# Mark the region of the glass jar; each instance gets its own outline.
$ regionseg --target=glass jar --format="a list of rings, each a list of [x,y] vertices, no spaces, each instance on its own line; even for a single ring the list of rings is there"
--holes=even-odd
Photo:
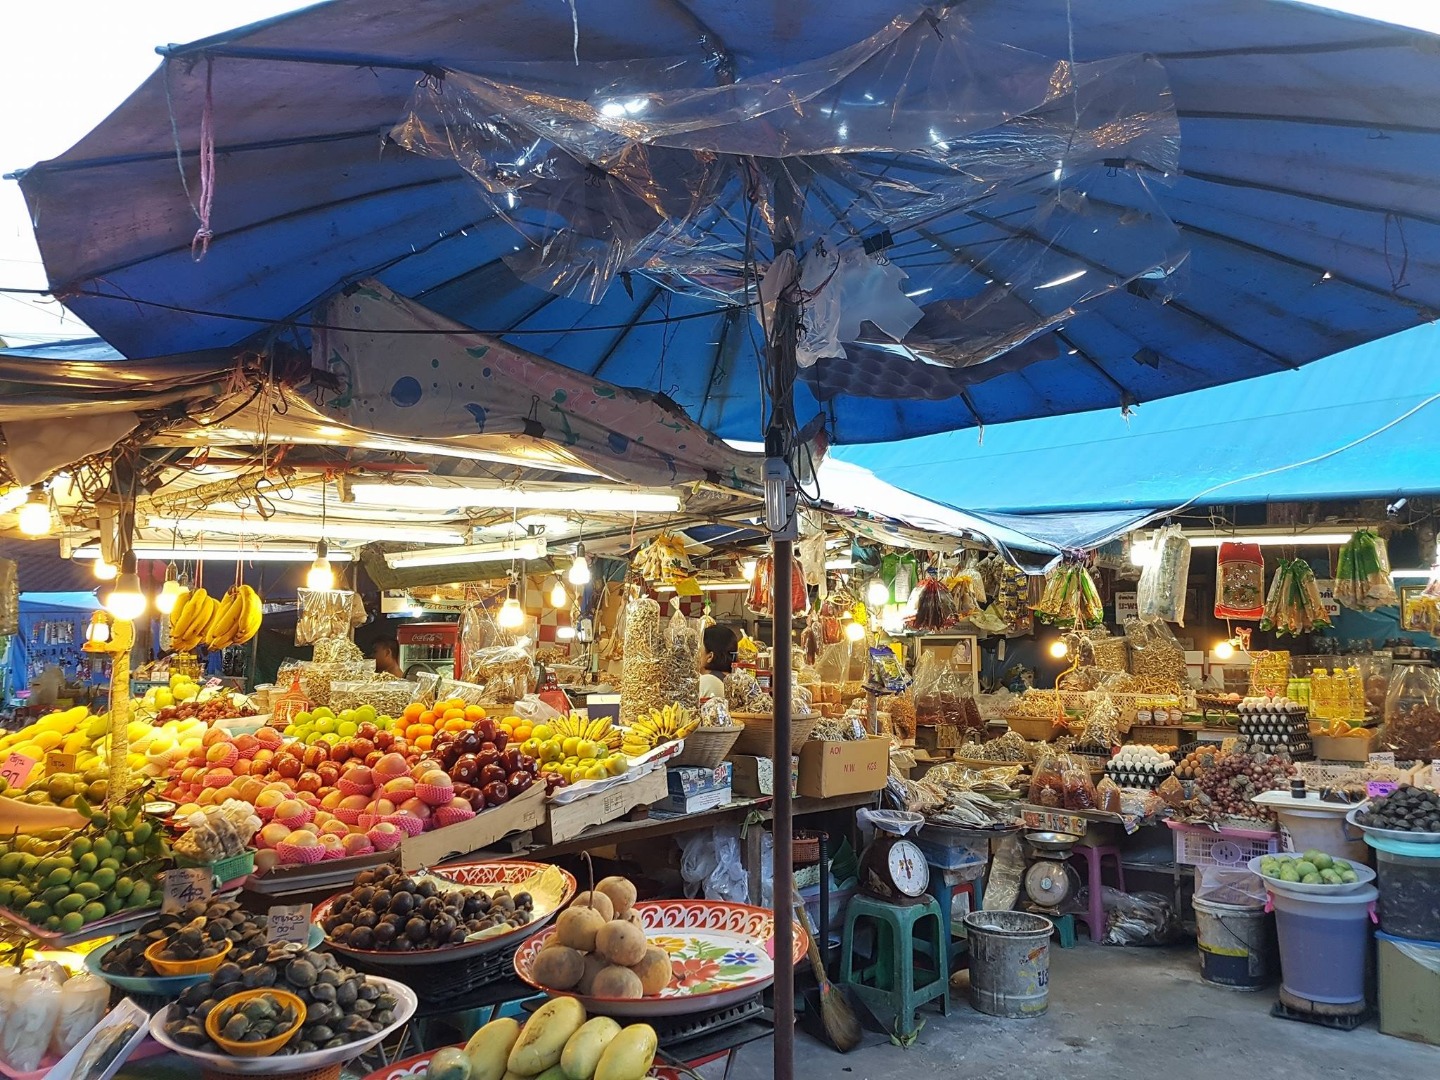
[[[1440,677],[1427,650],[1419,649],[1397,650],[1385,705],[1384,724],[1375,741],[1376,750],[1394,752],[1398,761],[1430,760],[1440,755]]]

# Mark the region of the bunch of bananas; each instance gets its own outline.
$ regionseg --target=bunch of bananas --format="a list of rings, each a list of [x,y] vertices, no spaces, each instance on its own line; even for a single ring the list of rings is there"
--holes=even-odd
[[[577,713],[571,713],[546,722],[553,736],[563,739],[571,737],[582,739],[601,744],[611,749],[618,749],[621,741],[621,731],[613,726],[608,718],[589,719],[581,716]]]
[[[683,705],[672,703],[636,719],[627,730],[621,747],[628,756],[637,757],[664,743],[685,739],[700,726],[700,719]]]
[[[202,588],[197,588],[181,595],[170,617],[170,633],[171,645],[177,652],[191,652],[203,639],[218,609],[218,602]]]
[[[262,607],[260,598],[250,586],[243,584],[229,589],[221,601],[205,636],[206,647],[213,650],[247,642],[258,632],[262,618]]]

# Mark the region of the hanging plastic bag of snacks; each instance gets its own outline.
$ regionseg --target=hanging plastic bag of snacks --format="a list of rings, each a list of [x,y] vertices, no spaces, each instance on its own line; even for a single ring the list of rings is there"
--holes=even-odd
[[[1053,808],[1064,807],[1065,799],[1062,756],[1051,751],[1045,751],[1034,767],[1027,800],[1032,804]]]
[[[1226,540],[1218,548],[1217,559],[1216,594],[1214,612],[1216,618],[1252,620],[1262,618],[1264,611],[1264,561],[1262,548],[1257,544]]]
[[[953,597],[941,581],[937,570],[932,567],[927,569],[924,578],[912,596],[910,602],[914,608],[914,616],[906,620],[907,628],[917,633],[939,632],[954,627],[956,620]]]
[[[1143,570],[1137,588],[1137,604],[1140,615],[1156,617],[1183,626],[1186,590],[1191,552],[1191,546],[1178,525],[1169,525],[1153,531],[1151,556]]]
[[[701,636],[694,623],[677,608],[670,620],[665,632],[664,657],[666,662],[663,672],[663,691],[666,702],[680,704],[692,710],[698,706],[698,682]]]
[[[903,606],[909,601],[911,592],[919,585],[920,569],[918,561],[914,555],[891,552],[883,558],[881,570],[881,576],[889,588],[892,602]]]
[[[1274,579],[1266,599],[1264,616],[1260,628],[1282,635],[1301,635],[1319,628],[1327,628],[1330,624],[1313,570],[1305,559],[1279,559]]]
[[[919,726],[933,727],[945,721],[940,684],[941,665],[936,650],[924,650],[917,663],[912,691],[917,722]]]
[[[363,602],[359,610],[359,623],[356,622],[355,593],[348,590],[314,590],[301,588],[296,591],[300,613],[296,625],[295,640],[298,645],[310,644],[325,638],[351,637],[354,625],[365,622]]]
[[[1061,562],[1047,574],[1042,595],[1035,609],[1036,617],[1048,623],[1063,627],[1093,627],[1103,624],[1104,610],[1097,589],[1087,567],[1088,557],[1084,551],[1066,552]]]
[[[957,619],[969,619],[978,614],[985,605],[987,595],[984,581],[979,571],[972,566],[959,569],[947,582]]]
[[[1354,610],[1371,611],[1383,606],[1394,606],[1399,601],[1391,579],[1387,545],[1384,539],[1370,529],[1360,529],[1340,548],[1333,595],[1337,602]]]
[[[773,556],[766,555],[757,560],[756,572],[747,594],[746,607],[756,614],[769,617],[774,612],[774,563]],[[797,559],[792,562],[791,591],[792,612],[800,616],[809,610],[809,599],[803,569]]]

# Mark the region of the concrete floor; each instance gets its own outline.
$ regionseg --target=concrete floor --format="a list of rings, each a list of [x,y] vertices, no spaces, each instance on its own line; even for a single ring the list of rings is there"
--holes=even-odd
[[[1421,1076],[1440,1066],[1440,1049],[1379,1034],[1373,1021],[1353,1032],[1339,1032],[1268,1016],[1275,992],[1239,993],[1211,987],[1199,980],[1195,948],[1135,949],[1096,946],[1082,940],[1075,949],[1051,949],[1050,1009],[1036,1020],[1003,1020],[982,1015],[970,1007],[963,989],[952,994],[951,1015],[944,1018],[933,1004],[923,1012],[928,1023],[910,1049],[893,1047],[885,1036],[867,1031],[862,1045],[845,1057],[797,1031],[796,1080],[935,1080],[962,1075],[1002,1077],[1007,1080],[1215,1080],[1322,1075],[1328,1080],[1371,1080],[1383,1076]],[[773,1048],[768,1040],[740,1049],[730,1080],[759,1080],[773,1076]],[[718,1063],[703,1069],[705,1077],[720,1077]]]

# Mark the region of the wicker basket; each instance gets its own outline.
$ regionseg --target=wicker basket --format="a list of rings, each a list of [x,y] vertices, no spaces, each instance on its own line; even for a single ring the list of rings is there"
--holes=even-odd
[[[825,834],[817,831],[794,831],[792,843],[792,860],[794,866],[802,866],[814,864],[820,862],[820,840]]]
[[[1052,719],[1046,718],[1012,717],[1006,720],[1009,729],[1015,731],[1027,740],[1036,741],[1050,741],[1058,737],[1064,729],[1056,726]]]
[[[764,714],[731,712],[732,719],[744,724],[744,728],[730,750],[731,754],[771,757],[774,753],[774,721],[772,716]],[[797,754],[821,718],[813,715],[804,717],[796,716],[791,719],[791,754]]]
[[[699,728],[686,737],[682,751],[667,763],[673,766],[716,768],[725,760],[744,730],[737,722],[737,726],[722,728]]]

